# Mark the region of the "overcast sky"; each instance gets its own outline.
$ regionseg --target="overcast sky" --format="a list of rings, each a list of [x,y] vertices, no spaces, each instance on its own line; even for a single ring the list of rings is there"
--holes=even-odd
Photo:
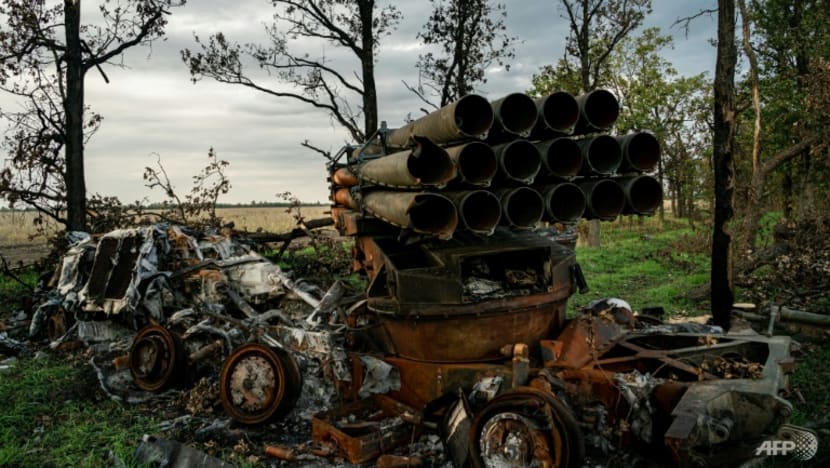
[[[131,50],[124,59],[127,69],[108,68],[109,85],[92,69],[86,78],[86,103],[104,117],[103,125],[86,148],[87,191],[117,196],[126,202],[148,197],[155,202],[161,199],[161,193],[152,194],[142,183],[143,168],[155,161],[154,152],[160,155],[178,190],[187,192],[191,177],[204,166],[208,149],[214,147],[220,158],[230,161],[229,176],[233,187],[221,202],[275,201],[277,192],[290,191],[306,202],[327,200],[324,159],[299,145],[305,138],[321,147],[335,151],[346,141],[346,133],[334,125],[326,114],[290,100],[274,98],[243,87],[216,83],[209,79],[191,84],[189,73],[180,58],[180,49],[194,47],[193,33],[203,37],[222,30],[229,39],[241,42],[263,42],[265,23],[269,23],[274,11],[268,0],[189,0],[185,7],[174,9],[167,28],[167,40],[146,48]],[[506,0],[508,33],[520,38],[509,73],[497,67],[489,70],[481,93],[492,99],[529,88],[531,77],[542,65],[553,63],[562,56],[567,27],[556,0]],[[422,50],[415,37],[429,13],[430,3],[424,0],[401,0],[396,2],[404,17],[398,29],[382,41],[376,67],[380,119],[398,127],[409,112],[416,116],[422,104],[405,89],[400,81],[417,82],[414,64]],[[671,25],[677,19],[714,6],[714,0],[653,0],[653,13],[646,21],[646,26],[658,26],[675,37],[675,49],[665,53],[682,75],[706,72],[712,77],[716,52],[709,42],[715,35],[716,19],[707,15],[693,22],[688,33]],[[340,57],[334,47],[306,44],[311,53],[323,53],[334,61]],[[97,13],[97,1],[84,0],[84,21],[91,21]],[[348,75],[355,62],[337,61]],[[9,105],[6,97],[0,97],[0,105]]]

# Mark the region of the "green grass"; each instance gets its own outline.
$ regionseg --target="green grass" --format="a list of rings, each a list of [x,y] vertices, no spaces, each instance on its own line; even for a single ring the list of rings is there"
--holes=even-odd
[[[15,275],[20,281],[15,280],[8,276],[0,274],[0,319],[9,315],[9,313],[21,307],[21,298],[30,293],[29,287],[33,288],[37,282],[38,274],[32,267],[27,269],[15,272]]]
[[[707,314],[707,304],[689,300],[686,296],[689,292],[706,283],[709,278],[709,257],[706,253],[680,250],[700,235],[684,224],[668,221],[661,225],[658,220],[648,220],[641,224],[627,225],[622,222],[602,223],[602,244],[600,248],[577,247],[577,259],[583,270],[590,289],[589,293],[572,297],[571,304],[581,307],[591,300],[608,297],[617,297],[628,301],[636,311],[644,308],[661,306],[671,315],[682,313],[693,315]]]
[[[152,417],[139,414],[136,410],[111,401],[99,390],[92,370],[86,365],[77,366],[55,358],[50,357],[39,359],[20,359],[9,373],[0,375],[0,403],[4,408],[0,416],[0,466],[108,466],[109,451],[129,463],[141,435],[152,431],[156,423]]]

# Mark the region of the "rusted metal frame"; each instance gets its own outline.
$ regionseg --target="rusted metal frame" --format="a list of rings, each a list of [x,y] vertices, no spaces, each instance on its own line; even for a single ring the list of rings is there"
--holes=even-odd
[[[677,348],[665,350],[653,350],[644,348],[624,340],[617,343],[619,345],[637,352],[637,355],[628,357],[616,358],[596,362],[599,364],[607,364],[617,362],[624,362],[627,360],[636,360],[646,358],[651,358],[659,360],[671,366],[694,375],[699,375],[708,380],[715,380],[720,378],[668,355],[694,355],[703,352],[706,354],[714,350],[726,349],[740,346],[748,342],[739,340],[732,341],[730,338],[730,341],[713,344],[682,348]],[[696,336],[694,335],[682,335],[685,336]]]
[[[468,363],[420,361],[398,357],[388,356],[382,359],[400,370],[401,382],[400,390],[388,393],[391,397],[412,407],[422,407],[435,400],[447,394],[454,394],[459,388],[466,387],[486,376],[501,376],[508,387],[512,379],[512,367],[504,357],[501,362],[472,362]],[[360,382],[355,377],[356,384],[359,388]]]
[[[336,409],[314,415],[312,419],[312,437],[317,441],[323,443],[334,441],[350,463],[358,464],[367,462],[402,445],[410,442],[419,430],[417,426],[413,426],[405,422],[402,414],[417,414],[416,410],[383,395],[375,395],[371,398],[343,405]],[[356,415],[359,421],[364,416],[367,420],[346,425],[338,424],[338,420],[347,415]],[[385,427],[380,422],[399,416],[402,421]]]
[[[250,325],[243,321],[230,316],[217,313],[210,310],[203,304],[199,304],[202,306],[193,309],[198,313],[220,321],[226,322],[244,331],[252,334],[253,336],[269,346],[277,348],[282,348],[284,347],[281,342],[269,334],[267,332],[262,326]]]

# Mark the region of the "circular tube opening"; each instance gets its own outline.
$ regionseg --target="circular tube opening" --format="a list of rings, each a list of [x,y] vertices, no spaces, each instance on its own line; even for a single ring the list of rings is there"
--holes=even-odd
[[[609,179],[596,182],[588,194],[591,213],[596,217],[602,219],[613,219],[622,212],[625,207],[625,195],[622,187],[614,181]]]
[[[658,163],[661,153],[659,142],[653,134],[646,132],[639,132],[629,137],[625,150],[626,155],[629,165],[634,169],[643,172],[649,172],[655,169]]]
[[[488,185],[498,170],[498,165],[495,153],[490,145],[480,142],[473,142],[468,144],[463,148],[458,156],[458,170],[463,180],[470,183],[478,185]]]
[[[622,157],[620,145],[615,138],[607,135],[602,135],[592,139],[588,143],[587,156],[587,160],[590,170],[598,174],[604,175],[613,174],[619,167],[622,161]]]
[[[463,133],[468,136],[477,136],[486,133],[492,125],[494,118],[493,110],[487,99],[477,95],[471,94],[463,97],[457,102],[454,111],[454,120],[457,128]]]
[[[636,213],[643,214],[649,214],[654,212],[662,201],[662,188],[658,180],[649,176],[641,176],[633,180],[628,187],[628,200],[632,210]]]
[[[562,222],[570,222],[575,221],[583,215],[586,207],[586,198],[584,193],[577,185],[569,183],[555,185],[548,191],[546,199],[547,209],[548,214],[552,220]]]
[[[420,145],[420,149],[416,149],[407,159],[407,168],[412,176],[418,179],[422,185],[440,185],[445,183],[452,179],[454,175],[454,166],[452,161],[444,150],[432,143]]]
[[[520,93],[513,93],[498,101],[496,106],[499,119],[503,128],[509,132],[516,134],[526,134],[535,124],[538,116],[536,106],[533,100],[527,95]]]
[[[576,176],[579,172],[583,163],[582,153],[576,141],[566,138],[560,138],[552,141],[547,147],[547,151],[543,156],[546,167],[552,174],[561,177],[569,177]]]
[[[407,211],[413,228],[417,231],[442,235],[448,234],[453,232],[457,226],[458,220],[458,215],[455,207],[451,200],[443,196],[435,194],[420,194],[415,197],[414,201]]]
[[[564,133],[570,133],[573,129],[579,118],[579,106],[574,96],[569,93],[562,91],[558,91],[542,99],[542,107],[540,111],[542,119],[547,127],[553,130]]]
[[[538,149],[531,143],[525,140],[515,140],[504,147],[501,152],[501,166],[506,176],[511,179],[525,183],[530,183],[540,170],[541,166],[541,158]]]
[[[598,129],[606,129],[612,126],[618,117],[619,113],[619,105],[615,96],[610,92],[606,90],[594,90],[587,95],[582,109],[585,119],[589,125]]]
[[[489,233],[493,231],[500,221],[501,215],[501,208],[498,197],[492,193],[484,190],[477,190],[470,193],[461,200],[459,209],[463,223],[467,229],[476,232],[484,232]]]
[[[540,193],[533,189],[526,187],[519,187],[508,192],[505,196],[506,200],[502,202],[507,220],[511,224],[515,226],[525,228],[532,227],[541,220],[544,209],[544,202]]]

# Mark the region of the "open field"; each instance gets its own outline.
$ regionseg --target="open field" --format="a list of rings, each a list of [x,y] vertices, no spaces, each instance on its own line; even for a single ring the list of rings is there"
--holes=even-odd
[[[0,213],[0,254],[13,266],[20,262],[28,264],[39,259],[48,253],[47,238],[60,230],[54,222],[47,222],[40,231],[34,221],[36,217],[36,212],[8,211]],[[236,229],[246,231],[286,232],[296,227],[296,210],[289,212],[287,208],[279,207],[236,207],[217,209],[217,215],[226,222],[233,222]],[[306,221],[327,216],[328,206],[322,206],[302,206],[299,211]]]

